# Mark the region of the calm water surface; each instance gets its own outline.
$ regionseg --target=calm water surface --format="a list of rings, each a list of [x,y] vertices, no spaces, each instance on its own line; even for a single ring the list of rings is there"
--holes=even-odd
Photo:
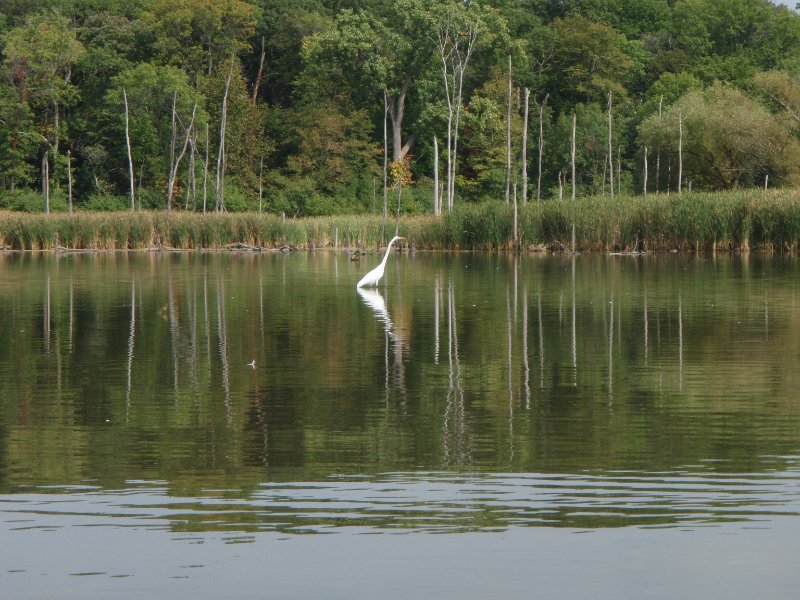
[[[318,254],[0,255],[0,598],[217,598],[221,597],[408,598],[542,598],[794,597],[800,581],[800,264],[796,259],[758,256],[501,256],[481,254],[393,255],[379,290],[355,291],[355,283],[380,257]]]

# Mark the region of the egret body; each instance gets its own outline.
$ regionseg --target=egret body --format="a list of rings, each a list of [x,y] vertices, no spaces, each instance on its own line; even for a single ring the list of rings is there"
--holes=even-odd
[[[398,236],[394,236],[390,241],[387,247],[386,252],[381,262],[377,267],[366,274],[357,284],[357,289],[366,286],[377,285],[384,273],[385,266],[391,250],[392,244],[399,239],[405,239],[404,237]]]

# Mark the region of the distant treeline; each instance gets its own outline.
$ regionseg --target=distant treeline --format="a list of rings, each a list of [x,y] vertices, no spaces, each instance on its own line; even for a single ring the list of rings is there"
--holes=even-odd
[[[583,198],[579,201],[530,203],[518,210],[515,228],[514,209],[500,202],[461,205],[439,217],[430,214],[402,217],[397,224],[409,250],[458,250],[589,251],[647,252],[652,251],[764,250],[795,253],[800,251],[800,192],[786,190],[651,195],[646,199],[627,195]],[[153,210],[129,212],[108,212],[40,213],[0,212],[0,248],[7,250],[144,250],[225,249],[253,251],[329,248],[372,251],[395,234],[395,221],[383,222],[380,216],[364,215],[293,218],[267,213],[199,213]]]
[[[800,184],[800,15],[764,0],[197,0],[3,0],[0,13],[0,208],[37,212],[78,207],[90,209],[178,209],[196,212],[260,210],[290,216],[394,212],[416,214],[484,201],[526,203],[563,197],[652,193],[786,187]]]

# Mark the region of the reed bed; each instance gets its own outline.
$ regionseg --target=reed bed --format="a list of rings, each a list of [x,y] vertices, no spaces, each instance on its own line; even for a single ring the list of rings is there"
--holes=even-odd
[[[571,249],[573,225],[576,251],[641,251],[743,249],[800,250],[800,190],[753,191],[664,195],[578,198],[575,202],[550,200],[518,207],[519,246]],[[281,248],[376,247],[396,233],[393,219],[383,225],[380,215],[356,215],[287,219],[277,215],[252,213],[200,213],[152,211],[120,212],[87,212],[38,214],[0,211],[0,246],[14,250],[54,250],[223,249],[232,245],[271,249]],[[415,249],[448,249],[502,250],[514,248],[513,207],[501,202],[462,206],[440,217],[427,215],[401,217],[399,231]]]

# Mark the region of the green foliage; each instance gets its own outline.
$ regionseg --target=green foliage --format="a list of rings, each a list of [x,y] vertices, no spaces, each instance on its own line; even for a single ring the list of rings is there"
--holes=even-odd
[[[543,190],[552,198],[568,171],[571,115],[579,115],[577,179],[579,195],[603,193],[608,150],[605,111],[607,93],[614,98],[612,143],[623,189],[641,188],[643,141],[661,158],[660,186],[677,171],[673,106],[681,105],[689,120],[684,170],[696,190],[760,185],[768,173],[771,185],[792,186],[800,179],[797,76],[800,72],[800,15],[766,0],[510,0],[459,2],[455,0],[376,2],[213,0],[16,0],[0,4],[0,187],[6,190],[41,190],[41,156],[49,152],[51,189],[66,189],[68,150],[76,205],[98,209],[119,204],[110,198],[127,195],[130,184],[123,90],[128,94],[130,139],[135,183],[143,208],[164,208],[170,163],[181,154],[194,106],[195,122],[175,179],[183,211],[193,180],[198,194],[189,198],[188,209],[202,211],[201,188],[205,181],[207,207],[214,206],[218,157],[229,211],[256,210],[260,188],[265,210],[300,216],[372,211],[375,181],[382,182],[384,120],[390,162],[408,158],[412,185],[403,185],[403,213],[429,212],[431,179],[434,135],[439,141],[440,171],[444,177],[447,133],[458,138],[456,203],[497,200],[504,195],[507,59],[513,62],[512,172],[520,179],[523,89],[531,89],[532,107],[528,143],[528,174],[534,175],[538,144],[536,103],[548,98],[544,121]],[[224,163],[220,156],[223,101],[228,78]],[[476,32],[468,69],[460,70],[471,32]],[[172,99],[177,105],[175,144],[172,140]],[[660,102],[665,116],[662,124],[653,123]]]
[[[757,90],[761,91],[772,104],[775,112],[784,112],[790,119],[800,122],[800,76],[783,71],[770,71],[756,74],[753,79],[753,83]]]
[[[180,142],[184,139],[192,113],[196,105],[195,124],[196,130],[203,131],[207,119],[205,115],[205,98],[191,86],[186,74],[178,68],[139,62],[135,67],[124,71],[114,78],[112,87],[105,96],[103,119],[111,140],[115,142],[110,150],[114,163],[127,166],[127,151],[125,145],[125,124],[123,91],[127,96],[129,111],[129,126],[134,164],[138,165],[138,177],[141,184],[152,185],[165,180],[168,170],[172,106],[175,100],[177,117],[183,126],[178,129]],[[117,175],[122,183],[127,176],[127,170],[119,169]]]
[[[554,70],[564,76],[561,84],[563,92],[566,96],[564,85],[577,98],[588,102],[601,101],[610,90],[620,96],[626,94],[625,80],[636,66],[625,37],[608,26],[593,22],[581,15],[576,14],[555,21],[553,27],[556,34],[556,42],[554,54]]]
[[[470,152],[465,156],[464,173],[469,176],[464,188],[472,195],[481,198],[503,198],[505,191],[507,144],[507,113],[508,75],[498,71],[471,100],[464,116],[465,131],[463,138],[465,144],[470,148],[481,148],[480,152]],[[518,155],[521,126],[518,106],[513,106],[512,119],[514,155]]]
[[[780,120],[735,88],[718,84],[707,89],[690,91],[664,113],[663,118],[653,115],[642,124],[641,133],[644,143],[676,155],[681,135],[684,158],[685,178],[695,178],[709,187],[724,189],[757,184],[770,174],[776,183],[794,183],[800,170],[800,142]]]
[[[576,106],[576,174],[578,195],[603,194],[604,184],[608,179],[606,159],[608,146],[607,118],[603,108],[596,104],[589,104]],[[566,182],[566,175],[570,170],[572,114],[562,114],[557,120],[554,131],[555,145],[548,154],[552,162],[548,167],[549,171],[562,172]]]
[[[344,112],[339,105],[330,102],[320,105],[307,107],[299,117],[300,121],[298,128],[298,153],[291,157],[287,166],[290,173],[301,178],[312,180],[316,189],[323,193],[332,195],[349,183],[363,176],[378,175],[375,159],[380,151],[369,141],[370,127],[365,114],[359,111]]]
[[[44,195],[40,192],[24,189],[20,189],[12,191],[0,191],[0,208],[8,210],[24,212],[43,212],[46,206]],[[63,211],[67,209],[67,201],[66,194],[62,191],[51,190],[50,199],[50,211]]]
[[[20,101],[12,86],[0,87],[0,182],[4,187],[13,189],[15,186],[29,184],[33,179],[33,170],[31,162],[35,157],[40,143],[40,138],[34,126],[32,112],[27,103]]]
[[[146,210],[163,208],[164,204],[164,196],[163,191],[150,188],[139,187],[136,191],[136,207]]]
[[[213,0],[154,0],[142,18],[153,33],[156,47],[169,62],[187,70],[192,76],[204,72],[210,76],[217,64],[228,60],[232,56],[249,49],[252,36],[259,16],[257,7],[245,0],[228,0],[224,3]]]
[[[327,29],[331,24],[328,16],[317,11],[322,9],[320,5],[312,0],[305,2],[308,6],[303,7],[303,1],[299,0],[286,6],[264,3],[262,14],[262,23],[259,28],[265,44],[265,67],[263,77],[263,84],[259,90],[272,106],[287,107],[297,99],[296,85],[303,70],[303,48],[314,35]],[[254,57],[252,70],[257,69],[257,61],[261,59]]]
[[[69,72],[72,65],[79,60],[85,52],[83,45],[76,39],[76,34],[66,18],[58,13],[28,16],[24,24],[9,31],[3,38],[5,64],[12,74],[17,88],[26,92],[34,106],[41,108],[51,103],[63,104],[73,96],[74,92],[69,80]]]
[[[648,91],[647,98],[643,104],[642,108],[642,112],[646,115],[658,114],[659,108],[663,111],[675,102],[682,96],[689,91],[693,89],[702,89],[702,83],[695,77],[688,73],[671,73],[667,72],[662,74],[653,84]]]
[[[113,211],[130,210],[130,198],[127,196],[107,196],[91,195],[80,207],[87,210],[104,211]]]

